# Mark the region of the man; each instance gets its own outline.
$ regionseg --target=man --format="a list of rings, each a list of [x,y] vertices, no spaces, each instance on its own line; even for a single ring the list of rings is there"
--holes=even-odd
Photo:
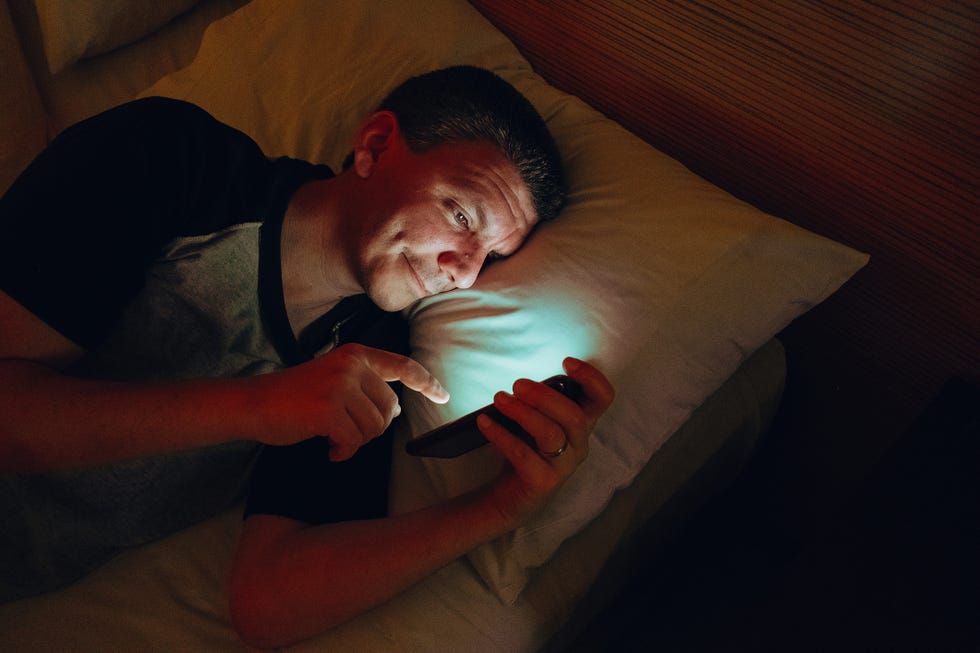
[[[238,496],[258,443],[323,447],[320,460],[388,472],[355,452],[382,433],[399,411],[393,380],[440,403],[449,397],[436,379],[408,357],[363,344],[339,344],[352,323],[370,332],[374,307],[396,312],[421,297],[471,285],[487,260],[515,253],[538,221],[555,215],[562,201],[558,157],[540,117],[514,89],[486,71],[462,66],[408,80],[361,124],[348,167],[341,175],[299,160],[267,160],[251,140],[188,104],[156,98],[125,105],[65,130],[0,200],[4,244],[0,253],[0,466],[0,511],[5,523],[4,590],[8,597],[55,586],[84,572],[119,548],[165,534],[224,508]],[[271,449],[259,466],[232,585],[232,613],[243,637],[259,645],[303,638],[376,604],[473,547],[520,524],[570,475],[587,453],[587,434],[611,400],[612,390],[599,372],[585,362],[568,360],[565,367],[587,392],[581,407],[536,382],[522,381],[494,402],[535,437],[537,451],[486,420],[480,427],[512,465],[494,484],[471,496],[409,516],[383,519],[374,505],[361,512],[357,496],[374,486],[348,488],[328,498],[338,509],[309,516],[294,511],[305,486],[280,492],[298,448]],[[305,472],[308,478],[334,474],[328,464]],[[304,502],[318,508],[327,500],[317,495]]]

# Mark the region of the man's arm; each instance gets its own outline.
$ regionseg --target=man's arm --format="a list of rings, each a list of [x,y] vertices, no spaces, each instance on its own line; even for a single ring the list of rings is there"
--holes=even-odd
[[[439,402],[448,398],[437,381],[415,361],[389,352],[349,345],[309,363],[277,373],[239,379],[206,379],[164,384],[120,383],[74,378],[63,371],[85,352],[0,290],[0,473],[37,471],[104,462],[243,439],[284,445],[321,434],[335,443],[330,457],[348,457],[363,443],[382,433],[398,412],[397,397],[385,382],[395,379]]]
[[[244,406],[244,399],[236,399],[231,389],[195,387],[192,383],[181,386],[139,386],[78,379],[66,375],[61,371],[84,354],[83,349],[50,327],[4,293],[0,293],[0,420],[0,472],[26,472],[102,462],[230,439],[219,418],[232,412],[236,401]]]
[[[517,528],[553,494],[587,456],[589,432],[612,401],[613,391],[608,381],[592,366],[575,360],[566,365],[567,372],[582,384],[586,397],[580,406],[543,385],[524,380],[516,383],[514,395],[497,394],[495,405],[534,436],[541,451],[556,451],[567,441],[567,450],[557,458],[545,457],[488,419],[481,417],[480,428],[511,464],[493,484],[445,503],[405,515],[381,519],[312,526],[280,516],[252,515],[247,519],[234,566],[230,589],[231,614],[238,632],[247,643],[261,647],[280,646],[313,636],[381,603],[480,544]]]

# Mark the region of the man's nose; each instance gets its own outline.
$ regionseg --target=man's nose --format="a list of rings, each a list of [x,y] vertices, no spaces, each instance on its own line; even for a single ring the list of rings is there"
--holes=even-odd
[[[471,252],[447,251],[439,255],[438,259],[440,268],[446,272],[456,288],[468,288],[473,285],[482,267],[485,255],[476,251]]]

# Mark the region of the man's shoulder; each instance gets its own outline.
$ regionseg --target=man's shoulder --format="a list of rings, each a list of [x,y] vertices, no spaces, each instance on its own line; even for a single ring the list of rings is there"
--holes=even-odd
[[[169,124],[193,124],[204,125],[238,132],[226,123],[220,121],[204,108],[198,105],[188,101],[162,96],[150,96],[127,102],[109,110],[107,114],[115,112],[129,116],[139,120],[165,122]]]
[[[75,141],[88,144],[89,139],[130,142],[136,137],[139,141],[154,144],[151,150],[163,152],[189,139],[238,141],[250,148],[259,149],[247,135],[218,120],[202,107],[187,101],[159,96],[151,96],[130,101],[113,107],[73,124],[60,133],[48,149],[56,151],[70,145]]]
[[[213,116],[203,108],[198,105],[188,101],[161,96],[150,96],[129,101],[109,109],[93,117],[95,119],[116,119],[132,117],[142,119],[157,119],[164,120],[213,121],[217,122]]]
[[[188,101],[164,96],[148,96],[128,101],[117,106],[116,109],[127,108],[130,110],[147,111],[173,112],[186,113],[190,115],[200,114],[209,115],[203,108],[198,105]]]

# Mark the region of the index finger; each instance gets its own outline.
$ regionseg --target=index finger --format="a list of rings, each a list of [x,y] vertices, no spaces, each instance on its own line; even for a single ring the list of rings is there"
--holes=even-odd
[[[408,388],[419,392],[435,403],[442,404],[448,402],[450,396],[448,392],[436,378],[424,367],[412,358],[383,350],[365,347],[363,351],[362,360],[385,381],[399,381]]]

